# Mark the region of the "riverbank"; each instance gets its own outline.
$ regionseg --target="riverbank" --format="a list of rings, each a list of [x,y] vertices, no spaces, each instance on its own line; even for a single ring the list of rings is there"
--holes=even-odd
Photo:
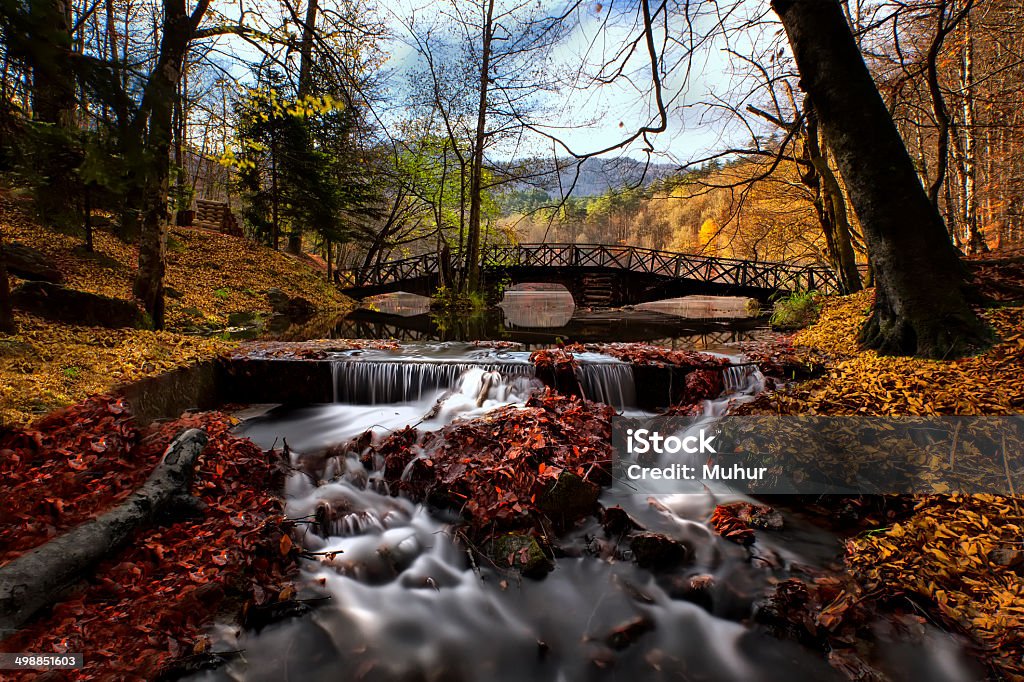
[[[121,503],[146,480],[173,438],[187,428],[202,428],[209,440],[195,468],[192,490],[198,505],[188,513],[176,511],[161,524],[140,527],[122,549],[109,552],[89,576],[84,575],[52,607],[0,644],[0,651],[84,652],[85,668],[74,673],[73,679],[151,680],[216,663],[204,631],[219,617],[257,624],[262,612],[299,607],[289,580],[298,551],[290,545],[279,494],[284,478],[281,462],[252,443],[230,433],[237,420],[221,413],[196,413],[149,426],[137,425],[121,399],[98,395],[81,404],[51,414],[30,429],[0,435],[0,471],[5,482],[5,506],[0,518],[0,566]],[[5,679],[38,679],[38,672],[26,672],[22,677]]]
[[[217,356],[236,345],[212,334],[235,321],[271,316],[275,308],[267,292],[278,289],[285,299],[300,299],[316,310],[348,310],[355,304],[327,282],[324,274],[311,262],[234,237],[201,230],[173,228],[168,238],[167,290],[167,331],[157,332],[139,328],[78,325],[16,310],[19,333],[0,336],[0,426],[25,426],[53,410],[79,403],[94,394],[111,392],[120,386]],[[27,248],[38,276],[48,277],[71,290],[106,297],[124,305],[132,305],[131,284],[137,260],[137,248],[115,237],[108,228],[94,230],[92,251],[86,251],[80,237],[43,228],[31,215],[27,203],[7,190],[0,190],[0,232],[5,246],[16,242]],[[12,290],[27,282],[11,273]]]
[[[875,608],[915,619],[923,618],[969,637],[994,674],[1010,679],[1024,679],[1024,552],[1020,543],[1023,529],[1022,498],[990,495],[923,495],[859,501],[866,508],[900,508],[899,514],[875,514],[845,546],[845,566],[852,580],[832,585],[823,598],[808,598],[803,606],[813,626],[841,652],[856,632],[864,613]],[[888,416],[917,415],[1004,415],[1024,413],[1024,306],[1012,301],[979,311],[999,337],[993,346],[974,356],[948,361],[885,357],[857,348],[856,333],[868,313],[874,292],[823,300],[819,321],[776,345],[778,349],[822,368],[820,376],[765,395],[745,407],[744,413]],[[805,594],[816,595],[816,586],[810,583],[801,587]],[[848,662],[840,658],[836,667],[841,670]]]

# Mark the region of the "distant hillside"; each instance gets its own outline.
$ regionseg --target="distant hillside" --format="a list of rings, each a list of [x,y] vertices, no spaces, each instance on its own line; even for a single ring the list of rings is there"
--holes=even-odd
[[[646,164],[642,161],[625,157],[616,159],[588,159],[581,165],[579,177],[572,192],[573,196],[582,197],[599,196],[611,190],[626,187],[647,186],[655,181],[674,174],[679,171],[675,164],[654,163]],[[561,183],[564,188],[568,189],[575,175],[575,169],[570,169],[562,172]],[[557,184],[553,183],[552,189],[557,191]]]
[[[578,178],[576,178],[576,166],[567,159],[561,161],[562,165],[567,166],[557,177],[553,171],[547,178],[538,181],[513,183],[509,187],[514,191],[527,191],[538,189],[552,196],[558,197],[561,191],[568,192],[572,186],[572,196],[579,198],[599,196],[613,189],[649,185],[657,180],[670,176],[678,172],[678,168],[675,164],[655,163],[646,164],[642,161],[626,157],[605,159],[597,158],[586,159],[581,165]]]

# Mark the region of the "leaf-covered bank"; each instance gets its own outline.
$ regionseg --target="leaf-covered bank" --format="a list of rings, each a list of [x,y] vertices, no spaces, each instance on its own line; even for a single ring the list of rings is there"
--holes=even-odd
[[[868,670],[847,654],[865,611],[878,606],[912,619],[925,617],[969,636],[993,671],[1009,679],[1024,679],[1024,553],[1021,546],[1022,498],[987,495],[930,495],[908,498],[914,508],[893,523],[892,514],[879,516],[874,524],[846,543],[845,560],[852,580],[829,583],[827,591],[815,584],[780,586],[774,601],[786,601],[795,588],[805,596],[798,609],[812,614],[798,628],[822,638],[840,653],[833,665],[856,676]],[[857,332],[867,316],[874,292],[867,291],[854,295],[823,300],[820,321],[791,337],[796,355],[816,364],[827,358],[825,370],[819,377],[762,397],[746,410],[764,414],[862,415],[866,416],[1020,414],[1024,409],[1024,308],[1011,301],[979,311],[999,337],[995,345],[976,355],[951,361],[882,356],[857,348]],[[1006,288],[1006,273],[989,269],[1000,278],[981,277],[976,283],[985,293]],[[908,497],[881,500],[884,507],[904,506]]]
[[[198,326],[224,327],[231,313],[250,312],[270,313],[272,309],[266,295],[267,289],[278,288],[289,296],[301,296],[319,309],[349,309],[353,303],[327,281],[325,274],[309,259],[274,250],[245,239],[194,228],[172,228],[169,232],[166,258],[167,328],[180,331]],[[123,241],[106,229],[94,229],[94,252],[86,251],[81,238],[46,228],[32,217],[25,203],[0,192],[0,227],[5,243],[18,242],[42,252],[63,275],[65,285],[74,289],[125,300],[132,300],[132,282],[138,262],[138,246]]]
[[[236,344],[215,339],[136,329],[109,329],[55,323],[26,315],[18,315],[19,329],[17,334],[0,337],[0,423],[9,426],[26,426],[38,417],[58,408],[78,403],[95,394],[108,392],[119,386],[164,373],[174,368],[214,357]]]
[[[236,420],[219,413],[199,413],[143,428],[135,423],[121,400],[100,395],[74,407],[54,413],[29,430],[9,432],[0,439],[0,469],[9,489],[0,522],[1,564],[121,502],[146,479],[170,441],[185,428],[201,428],[210,438],[197,465],[192,490],[205,507],[193,517],[171,519],[166,525],[140,529],[125,549],[107,556],[92,578],[82,581],[67,597],[0,644],[2,651],[86,652],[85,666],[74,679],[153,680],[181,663],[198,664],[211,658],[203,631],[219,614],[250,615],[269,604],[290,599],[294,592],[288,580],[297,551],[289,546],[278,492],[284,481],[278,462],[251,442],[229,433]],[[20,679],[33,679],[35,671]]]
[[[234,343],[176,333],[200,327],[224,328],[233,312],[271,313],[266,291],[279,288],[286,296],[304,298],[319,309],[348,309],[353,303],[325,280],[324,274],[302,259],[237,238],[201,230],[172,229],[168,246],[168,332],[135,329],[109,329],[56,322],[16,311],[18,333],[0,336],[0,425],[25,426],[50,411],[81,402],[91,395],[109,392],[122,385],[213,357],[232,347]],[[132,300],[132,278],[137,262],[137,248],[101,228],[94,231],[94,252],[85,251],[79,237],[44,228],[30,214],[27,206],[8,192],[0,192],[0,231],[5,245],[16,241],[42,253],[59,273],[65,287],[128,301]],[[22,282],[11,275],[13,287]]]

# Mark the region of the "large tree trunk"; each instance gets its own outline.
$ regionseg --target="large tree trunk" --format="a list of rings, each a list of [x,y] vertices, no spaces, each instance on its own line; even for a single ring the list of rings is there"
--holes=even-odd
[[[167,449],[162,460],[143,486],[136,491],[121,505],[22,555],[0,568],[0,640],[15,631],[40,609],[58,599],[90,572],[106,555],[122,546],[139,526],[152,523],[169,511],[177,509],[194,509],[199,502],[190,495],[193,468],[207,441],[206,433],[197,429],[189,429],[178,436]]]
[[[72,228],[77,222],[76,201],[69,201],[68,188],[73,186],[75,165],[79,162],[70,143],[77,106],[75,75],[70,63],[71,51],[71,4],[66,0],[31,0],[30,5],[31,26],[32,110],[34,120],[52,126],[53,133],[43,136],[36,150],[39,159],[36,170],[43,176],[34,194],[36,207],[43,223]]]
[[[988,330],[970,308],[965,297],[964,271],[940,216],[921,186],[911,159],[862,58],[837,0],[773,0],[772,7],[783,23],[799,69],[802,87],[809,95],[868,242],[876,287],[876,300],[871,317],[861,331],[861,343],[884,353],[941,358],[964,354],[991,339]]]
[[[4,256],[3,244],[0,240],[0,333],[11,334],[15,333],[17,329],[13,314],[10,295],[10,286]]]
[[[150,76],[140,110],[139,117],[148,113],[148,130],[145,137],[146,158],[145,191],[140,240],[138,268],[133,287],[133,293],[143,304],[156,329],[162,329],[164,325],[164,283],[170,161],[169,157],[172,131],[173,110],[185,57],[196,28],[208,4],[208,0],[201,1],[190,16],[186,13],[184,0],[164,0],[164,21],[158,62]]]

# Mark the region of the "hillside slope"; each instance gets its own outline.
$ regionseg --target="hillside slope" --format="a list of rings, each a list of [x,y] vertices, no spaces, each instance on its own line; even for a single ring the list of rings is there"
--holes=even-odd
[[[275,286],[291,296],[302,296],[320,309],[348,309],[353,303],[332,286],[311,261],[255,244],[248,240],[190,228],[172,228],[167,245],[167,325],[170,330],[181,330],[200,325],[224,326],[231,312],[271,312],[265,290]],[[18,241],[45,253],[65,275],[65,286],[117,298],[131,299],[132,279],[137,261],[137,248],[102,230],[94,234],[94,253],[85,252],[82,237],[64,234],[43,228],[31,216],[27,203],[0,192],[0,232],[6,242]]]
[[[304,260],[232,237],[190,229],[173,229],[168,247],[167,332],[130,329],[109,329],[57,323],[16,311],[19,333],[0,337],[0,427],[25,425],[49,411],[84,400],[88,396],[109,391],[118,386],[217,355],[234,345],[230,342],[181,333],[191,329],[225,327],[230,312],[271,312],[265,291],[275,286],[290,296],[301,296],[322,310],[347,310],[353,303],[325,281],[324,275]],[[63,274],[66,287],[129,300],[137,250],[104,230],[95,232],[93,254],[84,251],[82,237],[45,230],[32,217],[25,202],[0,190],[0,233],[6,245],[15,240],[43,252]],[[12,288],[22,282],[11,276]]]

